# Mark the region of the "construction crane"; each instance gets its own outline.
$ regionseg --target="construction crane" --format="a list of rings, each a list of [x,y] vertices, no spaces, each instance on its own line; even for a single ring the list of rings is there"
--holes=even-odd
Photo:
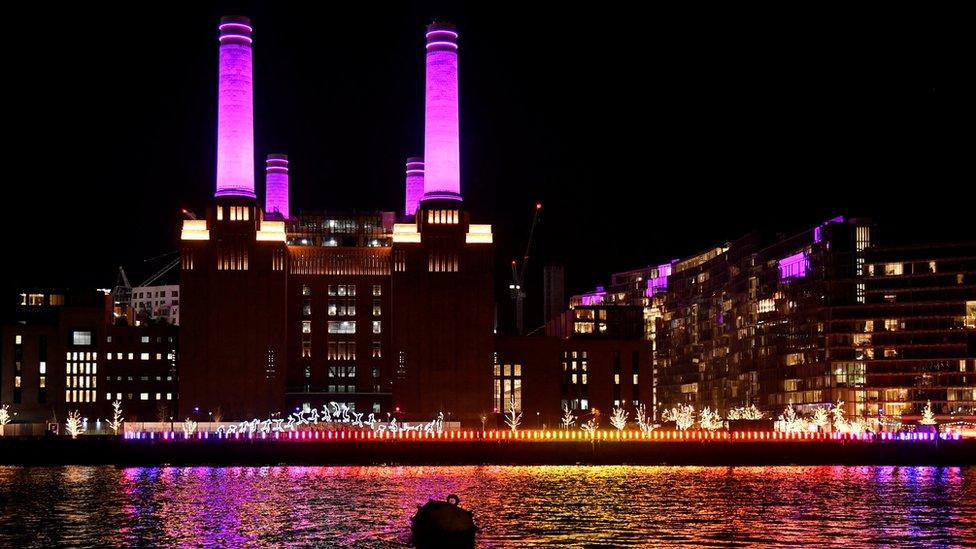
[[[515,302],[515,307],[516,329],[518,335],[524,335],[523,303],[526,296],[524,282],[524,277],[526,273],[530,257],[531,248],[542,207],[542,203],[536,203],[531,226],[524,254],[520,263],[517,259],[513,259],[511,263],[512,275],[512,282],[509,287],[512,298]]]
[[[120,266],[116,284],[112,293],[115,304],[128,306],[131,302],[132,286],[122,266]],[[176,258],[168,263],[158,271],[150,276],[135,287],[142,287],[150,285],[177,267],[180,263],[180,258]],[[177,251],[172,251],[143,260],[145,263],[180,253]],[[196,220],[197,218],[193,211],[183,208],[180,212],[189,219]]]

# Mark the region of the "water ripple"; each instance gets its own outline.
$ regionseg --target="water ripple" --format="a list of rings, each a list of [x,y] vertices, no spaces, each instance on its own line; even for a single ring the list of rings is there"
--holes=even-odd
[[[465,507],[474,510],[480,527],[480,547],[550,547],[589,548],[666,546],[684,544],[711,547],[776,546],[959,546],[976,542],[976,468],[902,467],[633,467],[629,466],[315,467],[176,467],[133,468],[71,467],[0,467],[0,546],[45,547],[64,545],[96,547],[149,546],[241,547],[321,546],[338,547],[403,547],[409,544],[408,518],[425,499],[457,493]]]

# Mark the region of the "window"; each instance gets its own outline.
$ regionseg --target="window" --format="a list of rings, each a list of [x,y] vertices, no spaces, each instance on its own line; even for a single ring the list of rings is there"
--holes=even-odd
[[[22,336],[20,335],[16,335],[15,338],[15,344],[18,345],[22,344]]]
[[[503,413],[509,409],[512,399],[514,399],[516,410],[522,411],[521,390],[521,365],[503,364],[501,370],[503,375],[498,375],[499,370],[496,365],[494,380],[495,394],[494,399],[496,411]]]
[[[381,342],[377,341],[372,341],[372,352],[371,354],[372,358],[381,358],[382,354],[381,347]]]
[[[140,360],[141,360],[145,361],[150,359],[150,354],[148,353],[141,353],[140,356]]]
[[[372,409],[373,413],[379,413],[381,412],[381,408],[380,403],[374,401]]]
[[[311,333],[311,321],[302,321],[302,332],[303,334],[307,334]]]
[[[380,285],[373,285],[372,288],[372,295],[375,296],[381,296],[382,294],[382,286]]]
[[[381,321],[373,321],[372,324],[372,333],[376,334],[380,334],[382,330],[381,327]]]
[[[302,358],[307,358],[311,357],[311,341],[302,341]]]
[[[895,276],[903,274],[903,263],[889,263],[885,265],[885,275],[890,276]]]
[[[149,400],[149,394],[147,393],[140,393],[140,400],[145,401]]]
[[[328,333],[333,334],[356,334],[356,321],[328,321]]]
[[[78,346],[87,346],[91,345],[92,337],[91,339],[92,333],[89,331],[72,331],[72,344]]]
[[[149,343],[150,341],[150,340],[149,336],[141,336],[141,343]]]
[[[373,366],[372,369],[372,374],[373,378],[379,378],[381,374],[381,370],[379,366]]]
[[[311,316],[311,300],[309,299],[305,299],[303,303],[303,307],[302,312],[303,316]]]
[[[965,327],[970,328],[976,328],[976,301],[966,301],[966,316],[964,321]]]
[[[381,311],[382,309],[381,304],[381,300],[377,299],[373,299],[372,311],[372,315],[375,316],[381,316]]]
[[[311,289],[309,285],[303,285],[302,288],[302,294],[303,296],[307,296],[311,295]]]

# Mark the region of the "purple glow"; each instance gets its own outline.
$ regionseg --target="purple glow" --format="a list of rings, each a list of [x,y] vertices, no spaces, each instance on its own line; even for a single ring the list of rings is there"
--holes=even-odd
[[[585,306],[602,304],[605,300],[606,294],[605,290],[603,286],[598,286],[595,291],[580,296],[581,300],[581,305]]]
[[[824,226],[831,223],[844,223],[844,216],[837,216],[826,221],[822,224],[814,228],[814,243],[818,243],[822,241],[822,237],[823,235],[822,231]]]
[[[424,173],[424,199],[434,198],[460,200],[458,100],[458,79],[457,34],[453,25],[446,23],[433,23],[428,28],[427,36]]]
[[[414,215],[424,194],[424,163],[422,158],[414,157],[409,157],[406,162],[406,181],[405,204],[404,215]]]
[[[238,196],[255,197],[254,185],[253,129],[252,66],[251,30],[249,18],[235,16],[222,18],[220,28],[218,103],[217,169],[216,196]]]
[[[779,272],[781,281],[793,278],[798,278],[805,277],[809,269],[809,258],[805,252],[801,252],[782,259],[778,261]]]
[[[650,297],[657,293],[663,292],[667,291],[668,283],[668,276],[670,276],[672,269],[671,263],[658,265],[657,272],[657,276],[651,277],[647,282],[647,288],[645,292],[645,297]]]
[[[266,162],[266,197],[265,214],[276,213],[284,219],[289,219],[289,199],[288,188],[289,184],[288,167],[288,156],[283,154],[268,154]]]

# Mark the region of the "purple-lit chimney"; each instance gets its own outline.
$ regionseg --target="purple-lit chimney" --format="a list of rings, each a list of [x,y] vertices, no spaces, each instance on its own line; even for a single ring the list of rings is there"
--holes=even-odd
[[[221,18],[219,43],[218,122],[217,151],[216,196],[234,196],[255,197],[254,186],[252,69],[251,25],[248,17],[228,16]]]
[[[414,215],[424,194],[424,163],[422,158],[416,157],[409,157],[406,161],[406,178],[405,201],[405,215]]]
[[[453,23],[435,23],[428,26],[426,37],[426,75],[425,108],[424,199],[442,199],[461,200],[460,187],[459,154],[457,31]]]
[[[284,154],[268,154],[266,162],[266,195],[265,214],[278,214],[284,219],[289,219],[289,199],[288,188],[289,184],[288,167],[288,156]]]

